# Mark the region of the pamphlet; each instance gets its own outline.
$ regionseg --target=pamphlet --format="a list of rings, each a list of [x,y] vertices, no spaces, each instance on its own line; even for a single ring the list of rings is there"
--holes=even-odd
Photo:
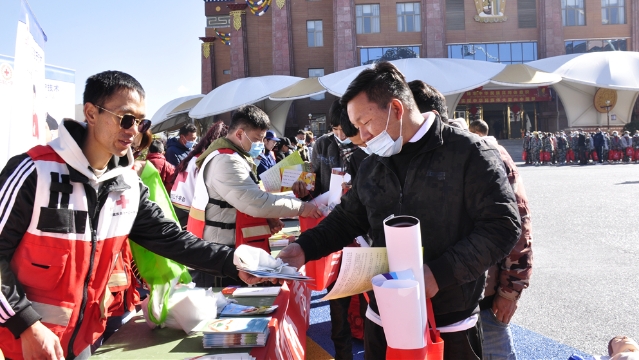
[[[329,300],[346,297],[362,293],[373,289],[371,279],[376,275],[389,272],[388,264],[387,249],[380,247],[347,247],[342,249],[342,262],[340,272],[333,288],[322,300]]]
[[[297,165],[303,165],[304,163],[298,151],[295,151],[271,168],[265,171],[261,174],[259,176],[264,186],[266,192],[280,192],[282,185],[282,181],[280,169],[289,167]]]
[[[248,316],[257,315],[270,314],[274,312],[278,307],[277,305],[269,306],[262,306],[256,307],[252,306],[248,306],[232,303],[230,303],[225,306],[219,316]]]

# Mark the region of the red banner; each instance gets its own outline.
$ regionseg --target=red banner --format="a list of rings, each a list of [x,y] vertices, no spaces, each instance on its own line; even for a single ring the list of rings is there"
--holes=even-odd
[[[502,103],[525,102],[551,101],[551,96],[548,87],[538,87],[540,88],[528,89],[504,90],[476,90],[465,92],[459,103],[460,105],[475,104]]]
[[[266,347],[252,348],[251,355],[258,359],[299,360],[305,360],[306,339],[306,335],[309,325],[311,291],[305,283],[289,281],[282,285],[281,290],[274,303],[278,308],[273,315],[269,327],[270,332],[268,341]]]

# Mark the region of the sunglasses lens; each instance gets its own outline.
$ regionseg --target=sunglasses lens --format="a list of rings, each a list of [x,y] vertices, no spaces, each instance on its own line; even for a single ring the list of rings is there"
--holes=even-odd
[[[129,129],[135,122],[135,118],[133,115],[127,114],[122,117],[120,125],[122,129]]]
[[[143,133],[147,131],[151,126],[151,121],[147,119],[143,119],[140,123],[138,128],[140,133]]]

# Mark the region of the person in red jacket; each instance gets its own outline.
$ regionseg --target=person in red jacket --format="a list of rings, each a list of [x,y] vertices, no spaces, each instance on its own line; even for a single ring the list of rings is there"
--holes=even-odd
[[[160,139],[156,139],[151,142],[146,159],[153,164],[160,174],[163,183],[168,194],[171,191],[174,177],[175,167],[166,160],[164,153],[164,145]]]

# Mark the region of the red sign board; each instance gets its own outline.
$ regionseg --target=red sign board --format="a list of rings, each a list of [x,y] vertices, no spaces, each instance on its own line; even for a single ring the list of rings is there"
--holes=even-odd
[[[538,87],[540,88],[526,89],[502,90],[474,90],[464,93],[459,103],[461,105],[477,104],[500,103],[528,102],[551,101],[551,96],[548,87]]]

